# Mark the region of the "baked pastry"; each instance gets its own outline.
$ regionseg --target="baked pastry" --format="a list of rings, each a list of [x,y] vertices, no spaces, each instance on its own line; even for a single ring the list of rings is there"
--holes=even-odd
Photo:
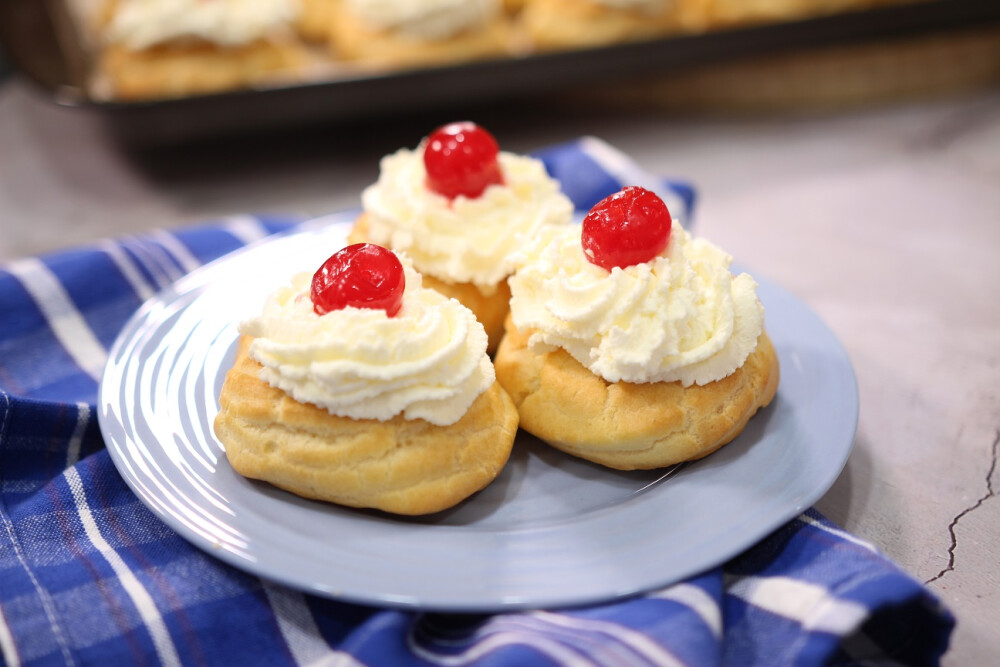
[[[597,47],[614,44],[652,39],[675,33],[696,31],[702,29],[704,15],[703,4],[710,0],[526,0],[520,19],[534,47],[541,50],[550,50]]]
[[[520,265],[511,279],[511,314],[506,334],[495,356],[497,379],[517,404],[522,428],[567,453],[616,469],[651,469],[703,457],[734,439],[760,407],[768,405],[775,395],[779,374],[778,359],[763,326],[763,308],[756,296],[756,284],[747,273],[734,277],[729,273],[730,256],[704,240],[690,238],[654,193],[632,186],[594,206],[581,227],[549,228],[519,258]]]
[[[115,97],[123,99],[166,98],[208,93],[268,83],[293,78],[306,61],[306,52],[290,28],[297,16],[295,0],[111,0],[105,11],[105,21],[101,29],[102,43],[99,68],[108,81]]]
[[[327,43],[331,36],[335,10],[340,0],[300,0],[300,11],[297,23],[298,32],[303,38],[314,42]]]
[[[407,254],[423,277],[426,285],[456,299],[472,310],[488,332],[490,352],[494,351],[503,333],[503,323],[507,316],[510,293],[506,281],[514,267],[511,257],[522,241],[548,225],[567,225],[572,221],[573,205],[538,159],[499,151],[495,140],[487,131],[470,123],[453,123],[437,130],[414,150],[402,149],[382,159],[378,181],[362,192],[363,212],[352,231],[350,242],[369,241]]]
[[[706,21],[712,27],[726,27],[760,23],[769,23],[802,19],[808,17],[869,8],[891,4],[897,4],[907,0],[706,0]]]
[[[499,0],[339,0],[332,23],[330,46],[336,57],[367,66],[398,68],[456,63],[505,55],[510,53],[513,44],[509,21]]]
[[[236,362],[225,378],[214,428],[234,469],[246,477],[263,480],[303,497],[406,515],[426,514],[451,507],[489,484],[500,473],[510,454],[518,423],[516,407],[498,384],[486,353],[486,334],[467,308],[421,285],[421,279],[405,259],[374,245],[349,246],[336,254],[313,276],[302,274],[269,296],[261,314],[241,323]]]

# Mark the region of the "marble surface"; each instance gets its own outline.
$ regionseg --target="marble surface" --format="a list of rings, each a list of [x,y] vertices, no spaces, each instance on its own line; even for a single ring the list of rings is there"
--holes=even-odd
[[[790,289],[819,313],[843,341],[857,370],[862,413],[854,452],[838,482],[817,506],[829,517],[874,544],[940,595],[959,618],[946,665],[994,664],[1000,648],[1000,575],[992,541],[1000,532],[1000,470],[997,465],[1000,430],[1000,234],[1000,89],[939,100],[825,114],[709,117],[587,110],[546,99],[491,109],[453,110],[449,113],[201,145],[136,152],[117,144],[99,119],[48,104],[16,80],[0,86],[0,262],[110,236],[196,223],[206,218],[251,211],[316,214],[358,205],[359,190],[377,176],[377,158],[401,145],[412,145],[437,123],[472,116],[493,130],[505,148],[521,151],[586,134],[598,135],[636,158],[646,169],[691,180],[700,189],[697,230],[733,253],[740,263]]]

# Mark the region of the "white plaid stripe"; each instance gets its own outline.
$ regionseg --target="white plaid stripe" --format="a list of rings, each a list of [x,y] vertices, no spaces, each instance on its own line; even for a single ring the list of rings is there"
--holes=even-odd
[[[94,334],[55,275],[37,258],[26,258],[9,263],[7,269],[16,276],[35,301],[53,333],[66,351],[81,369],[97,381],[102,376],[107,357],[107,351]]]
[[[3,607],[0,607],[0,655],[9,667],[20,667],[20,659],[14,642],[13,637],[3,611]]]
[[[93,516],[84,492],[82,482],[75,468],[70,468],[65,471],[66,479],[77,507],[77,511],[87,537],[112,568],[124,589],[131,599],[151,636],[160,663],[169,667],[180,666],[180,659],[163,619],[152,597],[118,553],[110,546],[101,533]]]
[[[269,232],[262,222],[253,216],[232,216],[222,221],[224,229],[243,244],[248,245],[264,238],[269,235]]]
[[[111,259],[128,282],[141,302],[153,296],[155,292],[154,286],[150,284],[137,268],[133,259],[124,250],[121,244],[111,241],[107,241],[98,245],[101,251],[105,252]]]
[[[649,597],[670,600],[686,606],[699,616],[716,638],[722,637],[722,613],[717,601],[708,594],[701,588],[695,585],[686,583],[680,583],[650,594]]]

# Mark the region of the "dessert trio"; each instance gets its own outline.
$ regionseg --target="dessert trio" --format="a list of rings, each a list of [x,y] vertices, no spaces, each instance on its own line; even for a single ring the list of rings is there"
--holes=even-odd
[[[345,71],[399,69],[450,64],[560,50],[590,48],[764,22],[781,21],[908,1],[904,0],[105,0],[96,18],[85,10],[83,23],[94,33],[96,76],[111,97],[126,100],[166,98],[285,83],[330,79]],[[83,4],[91,0],[66,0]]]
[[[772,402],[778,383],[778,359],[764,327],[764,313],[752,276],[730,273],[730,255],[703,239],[691,237],[654,192],[630,185],[593,206],[581,224],[573,224],[573,206],[537,159],[502,152],[489,132],[471,123],[454,123],[435,130],[413,150],[403,149],[382,159],[379,179],[362,194],[363,209],[344,247],[269,295],[261,312],[241,322],[236,362],[224,381],[215,430],[235,471],[309,498],[406,515],[430,514],[453,506],[490,484],[507,464],[519,427],[567,454],[620,470],[659,468],[706,456],[736,438],[756,411]]]

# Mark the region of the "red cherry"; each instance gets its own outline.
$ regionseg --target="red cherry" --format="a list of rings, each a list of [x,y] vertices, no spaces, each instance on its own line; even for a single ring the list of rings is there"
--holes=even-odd
[[[312,278],[311,295],[315,312],[320,315],[347,307],[385,310],[389,317],[394,316],[401,307],[405,281],[403,267],[394,253],[380,246],[366,243],[360,243],[345,247],[328,258]]]
[[[469,198],[479,197],[488,185],[503,183],[503,178],[497,158],[499,150],[496,140],[488,131],[471,122],[455,122],[437,129],[428,138],[423,158],[427,175],[426,184],[429,189],[450,199],[462,195]]]
[[[668,244],[671,227],[671,216],[664,202],[654,193],[638,186],[627,186],[620,191],[598,202],[588,213],[582,223],[582,245],[587,260],[610,271],[613,267],[625,267],[649,261],[659,254]]]

